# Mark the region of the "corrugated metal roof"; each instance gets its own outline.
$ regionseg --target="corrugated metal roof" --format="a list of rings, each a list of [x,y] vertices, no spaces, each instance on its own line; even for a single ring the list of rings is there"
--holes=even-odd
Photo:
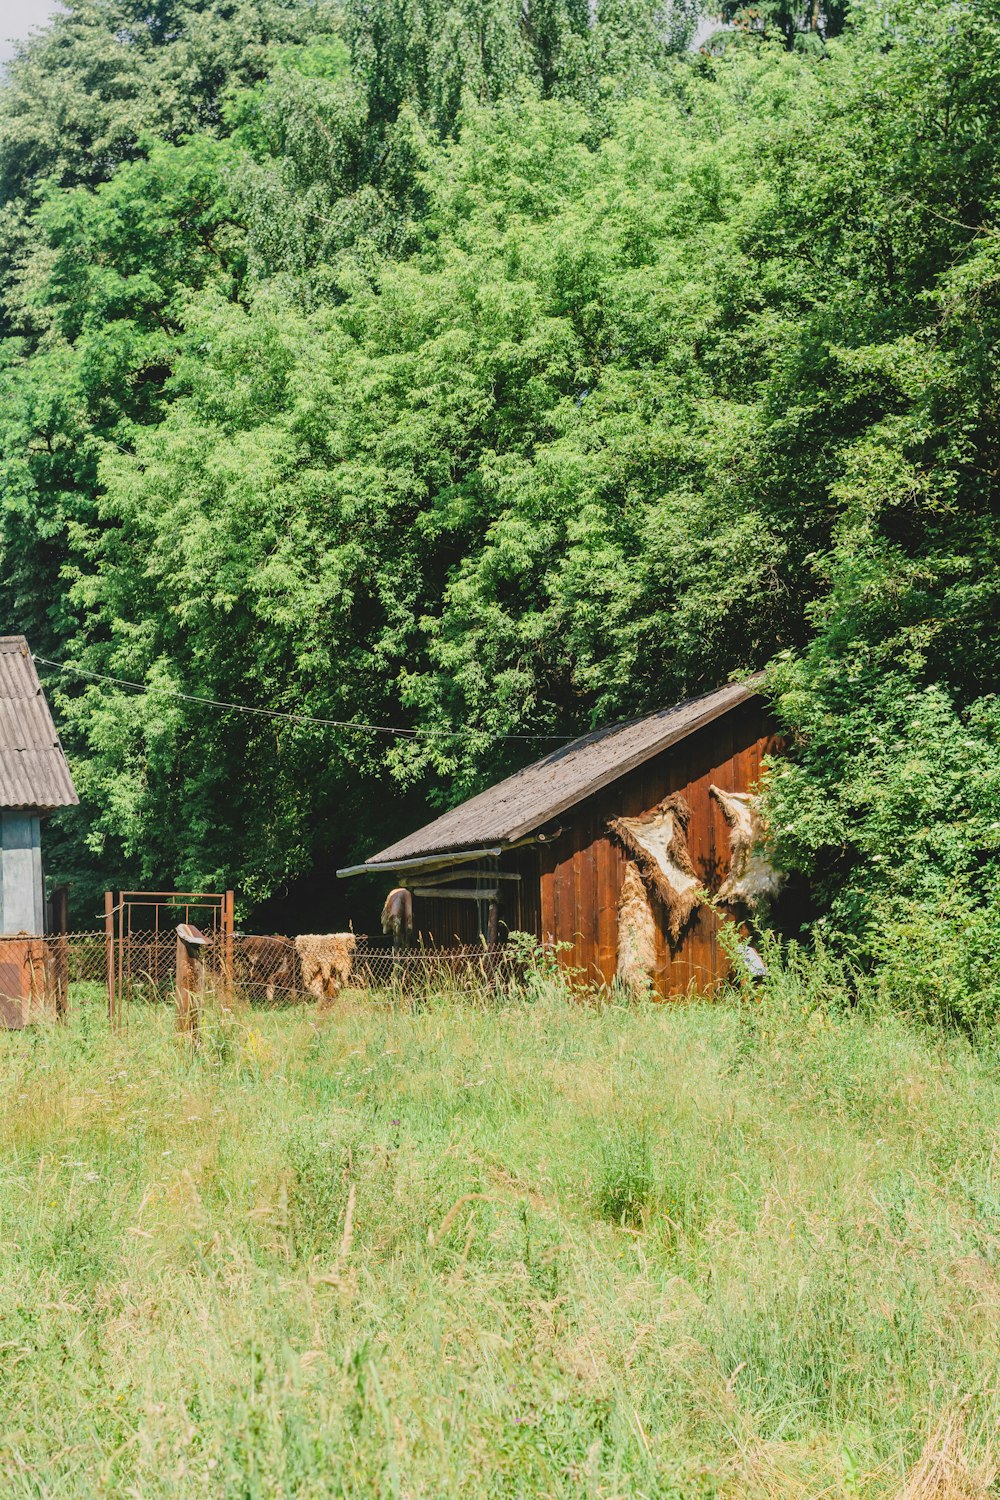
[[[741,683],[734,683],[634,721],[613,725],[587,734],[457,806],[434,821],[369,858],[363,867],[374,870],[393,862],[491,844],[508,845],[529,834],[621,776],[758,693],[763,673]]]
[[[76,804],[78,799],[69,770],[26,640],[23,636],[2,636],[0,640],[0,807],[10,809],[47,809]]]

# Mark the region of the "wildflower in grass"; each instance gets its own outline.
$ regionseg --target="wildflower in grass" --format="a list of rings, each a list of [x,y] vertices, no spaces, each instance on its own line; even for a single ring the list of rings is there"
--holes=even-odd
[[[250,1028],[247,1032],[243,1042],[242,1051],[242,1061],[252,1066],[264,1064],[272,1058],[272,1048],[264,1036],[256,1029]]]

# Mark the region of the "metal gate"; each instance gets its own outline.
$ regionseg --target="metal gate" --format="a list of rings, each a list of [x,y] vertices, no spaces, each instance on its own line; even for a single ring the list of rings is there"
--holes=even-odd
[[[173,999],[177,924],[183,922],[200,928],[210,940],[226,973],[232,972],[234,919],[234,892],[230,890],[219,893],[198,892],[126,891],[105,893],[105,920],[108,1014],[112,1028],[122,1025],[125,1003],[135,1000],[158,1001]]]

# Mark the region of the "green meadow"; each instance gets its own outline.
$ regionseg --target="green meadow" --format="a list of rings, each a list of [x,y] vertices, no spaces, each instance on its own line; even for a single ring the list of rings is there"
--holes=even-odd
[[[761,1001],[663,1006],[576,1005],[539,982],[528,995],[490,1006],[444,997],[408,1010],[355,994],[320,1025],[307,1012],[207,1018],[198,1049],[176,1038],[168,1009],[135,1010],[123,1035],[110,1036],[97,1008],[78,1005],[66,1027],[0,1036],[3,1084],[0,1268],[0,1492],[6,1497],[557,1497],[880,1496],[946,1500],[993,1495],[1000,1422],[1000,1050],[837,1007],[792,985]]]

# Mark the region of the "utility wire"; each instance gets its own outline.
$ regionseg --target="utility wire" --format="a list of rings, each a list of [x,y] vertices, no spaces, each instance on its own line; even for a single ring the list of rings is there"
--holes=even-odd
[[[192,703],[274,720],[384,734],[407,739],[436,738],[464,738],[468,733],[463,730],[432,730],[408,729],[379,724],[320,717],[234,703],[172,689],[151,687],[148,683],[141,683],[84,669],[74,663],[60,662],[32,653],[32,660],[37,664],[72,673],[90,680],[131,689],[143,694],[151,692]],[[566,743],[573,737],[541,734],[508,734],[493,737],[502,741],[555,741]]]

